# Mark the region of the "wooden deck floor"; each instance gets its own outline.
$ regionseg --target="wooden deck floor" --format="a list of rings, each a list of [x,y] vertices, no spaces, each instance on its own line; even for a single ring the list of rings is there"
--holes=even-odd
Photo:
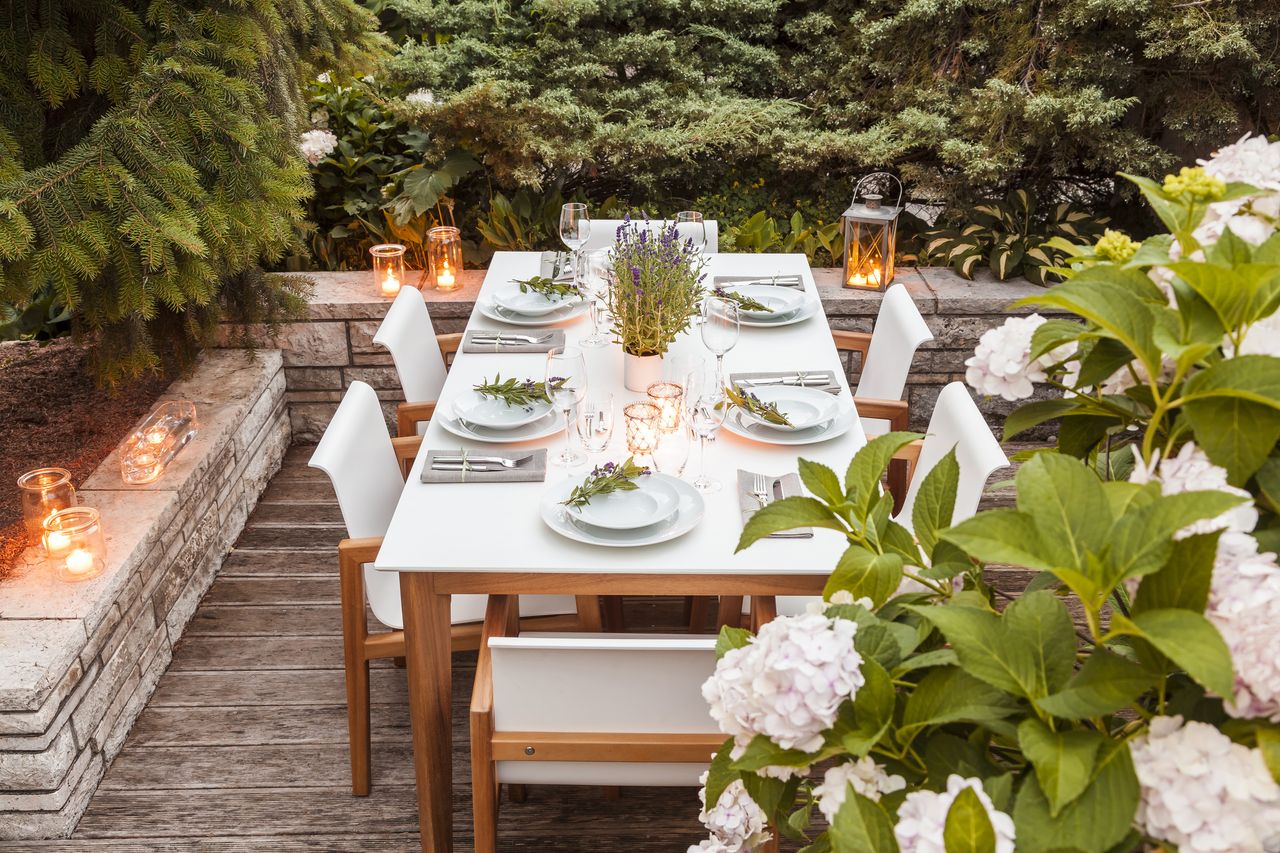
[[[339,512],[326,479],[305,466],[311,447],[292,448],[175,651],[172,663],[69,841],[15,843],[6,851],[374,851],[395,853],[419,850],[404,671],[379,660],[372,678],[374,790],[367,799],[350,796],[335,545],[343,535]],[[698,821],[695,789],[624,789],[621,800],[605,800],[596,788],[531,788],[524,804],[503,803],[499,838],[501,850],[587,853],[681,851],[705,836]],[[458,851],[470,849],[472,839],[466,726],[474,653],[454,656],[454,832]],[[675,624],[677,603],[628,602],[629,625]]]

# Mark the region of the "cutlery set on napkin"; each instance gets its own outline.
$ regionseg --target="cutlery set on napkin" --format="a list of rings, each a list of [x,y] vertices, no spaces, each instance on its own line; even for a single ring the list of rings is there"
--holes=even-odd
[[[506,482],[541,482],[545,480],[547,469],[547,449],[540,449],[532,451],[495,452],[482,452],[429,450],[420,478],[423,483]]]
[[[564,347],[566,338],[564,329],[533,329],[526,332],[518,332],[483,330],[468,331],[463,339],[462,350],[467,353],[491,353],[495,352],[514,353],[544,353],[555,347]]]
[[[748,390],[755,388],[781,386],[814,388],[833,394],[839,394],[842,389],[833,371],[828,370],[806,371],[785,371],[743,372],[729,374],[729,382]]]
[[[713,287],[734,286],[738,287],[756,285],[804,289],[803,278],[797,275],[757,276],[725,275],[713,277],[712,282]]]
[[[738,470],[738,492],[743,524],[756,512],[770,504],[785,497],[800,496],[804,494],[798,474],[792,473],[777,477],[771,477],[743,470]],[[783,531],[772,534],[766,538],[777,539],[811,539],[814,535],[812,528],[799,528],[793,530]]]

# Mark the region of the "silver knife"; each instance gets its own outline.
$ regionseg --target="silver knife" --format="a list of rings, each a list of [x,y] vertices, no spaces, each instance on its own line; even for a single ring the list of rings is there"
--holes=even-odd
[[[507,461],[517,464],[525,462],[532,458],[532,452],[519,456],[486,456],[454,454],[441,454],[433,457],[433,462],[459,463],[464,462],[484,464],[502,464]]]

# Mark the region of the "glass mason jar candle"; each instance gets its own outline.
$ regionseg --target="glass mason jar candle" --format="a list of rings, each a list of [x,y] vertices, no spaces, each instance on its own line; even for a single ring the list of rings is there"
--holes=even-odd
[[[427,231],[427,244],[428,260],[433,281],[437,289],[443,291],[455,290],[461,286],[460,276],[462,268],[462,245],[459,228],[451,226],[436,226]]]
[[[661,411],[658,406],[646,401],[637,401],[627,405],[624,410],[626,441],[629,452],[634,456],[642,457],[651,455],[657,446],[659,438]]]
[[[128,485],[139,485],[154,481],[162,475],[170,462],[197,433],[198,425],[195,403],[188,401],[166,401],[158,406],[142,420],[126,440],[121,457],[122,480]]]
[[[20,491],[23,520],[28,537],[31,542],[40,542],[44,531],[44,521],[58,511],[76,506],[76,495],[69,471],[63,468],[49,467],[36,469],[24,474],[16,481]]]
[[[88,507],[75,507],[58,511],[45,520],[43,537],[46,551],[60,580],[71,582],[83,581],[98,576],[105,569],[106,545],[98,510]]]
[[[676,382],[660,381],[648,386],[647,393],[651,403],[658,407],[660,411],[659,422],[659,429],[664,432],[671,432],[676,430],[681,424],[684,387]]]
[[[381,296],[393,297],[397,295],[405,280],[404,256],[406,250],[404,246],[399,244],[378,244],[370,249],[375,287]]]

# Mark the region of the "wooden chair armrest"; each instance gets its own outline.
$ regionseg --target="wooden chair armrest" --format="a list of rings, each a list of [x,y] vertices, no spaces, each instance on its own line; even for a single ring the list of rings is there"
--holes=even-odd
[[[375,560],[383,542],[383,537],[370,537],[355,539],[342,539],[338,545],[339,563],[353,565],[357,567]]]
[[[397,411],[397,436],[403,438],[417,436],[417,424],[431,419],[437,405],[435,401],[413,403],[407,402],[399,404]]]
[[[900,448],[891,459],[905,462],[905,474],[896,484],[891,480],[890,486],[895,498],[895,512],[900,511],[905,495],[906,489],[914,475],[915,470],[923,445],[923,439],[916,439]],[[899,485],[899,489],[894,489],[894,485]],[[892,473],[892,460],[891,462],[891,475]]]
[[[855,397],[854,401],[860,417],[882,419],[889,420],[891,431],[904,431],[908,428],[909,418],[909,409],[907,401],[895,400],[886,400],[871,398]]]
[[[871,333],[844,330],[832,330],[832,336],[837,350],[859,352],[865,360],[872,338]]]
[[[487,603],[474,678],[472,698],[470,709],[471,714],[486,714],[492,711],[492,664],[488,641],[490,637],[511,636],[510,626],[514,623],[512,607],[518,607],[517,597],[505,595],[490,595]]]
[[[442,355],[446,357],[457,352],[461,345],[464,333],[450,333],[446,334],[437,334],[436,336]]]
[[[422,436],[413,435],[393,438],[392,442],[397,461],[401,467],[402,475],[406,477],[415,459],[422,442]]]

